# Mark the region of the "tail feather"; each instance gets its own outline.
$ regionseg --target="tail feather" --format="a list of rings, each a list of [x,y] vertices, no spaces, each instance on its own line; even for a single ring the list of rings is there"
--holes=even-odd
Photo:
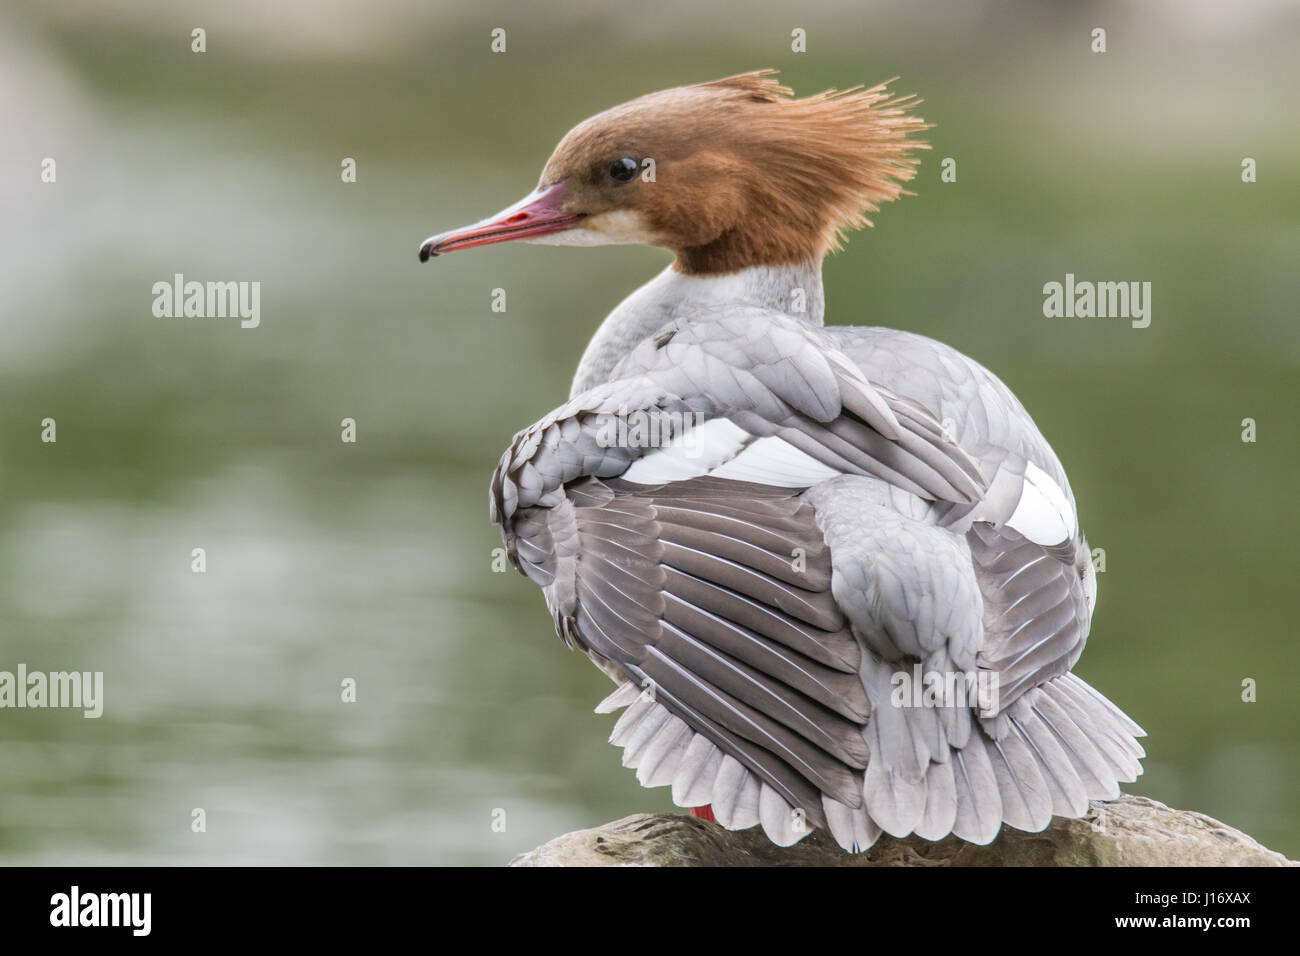
[[[991,843],[1004,824],[1029,833],[1042,831],[1054,816],[1077,817],[1087,814],[1090,800],[1115,798],[1121,782],[1132,782],[1141,772],[1143,729],[1082,679],[1067,673],[1027,692],[996,719],[973,721],[966,746],[936,755],[919,781],[912,783],[873,760],[862,773],[863,805],[854,809],[823,794],[821,806],[830,835],[848,852],[864,852],[885,832],[900,837],[913,833],[932,841],[953,834],[972,843]],[[758,825],[779,846],[795,843],[813,829],[806,816],[737,761],[626,682],[598,708],[605,713],[624,707],[610,740],[624,749],[624,764],[635,769],[646,786],[671,785],[673,801],[697,817],[736,831]]]

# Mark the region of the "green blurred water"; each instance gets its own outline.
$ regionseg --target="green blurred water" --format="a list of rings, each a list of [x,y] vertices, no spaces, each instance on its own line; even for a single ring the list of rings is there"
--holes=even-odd
[[[486,479],[512,433],[560,402],[583,344],[603,314],[666,262],[659,250],[495,247],[419,267],[414,250],[427,234],[486,215],[528,191],[556,139],[578,119],[647,90],[773,65],[799,93],[902,75],[900,89],[922,93],[933,146],[913,191],[826,265],[830,321],[903,327],[947,341],[993,368],[1023,399],[1069,470],[1087,535],[1108,556],[1092,638],[1077,670],[1148,729],[1146,773],[1130,790],[1218,817],[1297,857],[1296,604],[1299,178],[1294,12],[1244,4],[1226,22],[1171,19],[1171,9],[1040,5],[756,5],[742,19],[685,3],[647,11],[590,2],[541,7],[380,2],[363,15],[339,5],[139,5],[114,12],[70,1],[8,9],[0,23],[0,199],[4,208],[0,349],[0,668],[104,670],[107,708],[99,721],[63,711],[0,711],[0,859],[8,863],[497,863],[560,832],[670,805],[664,790],[643,791],[604,741],[613,719],[589,714],[609,682],[555,639],[540,593],[522,577],[492,573]],[[1065,276],[1153,282],[1153,325],[1043,318],[1041,286]],[[153,318],[151,285],[180,271],[190,278],[261,280],[263,323]],[[1088,53],[1089,24],[1105,16],[1111,52]],[[958,158],[958,182],[939,183],[938,159]],[[1239,181],[1242,156],[1259,160],[1259,183]],[[190,53],[190,28],[208,29],[208,53]],[[507,29],[508,53],[489,52],[489,29]],[[790,52],[792,27],[808,30],[809,53]],[[208,573],[190,573],[191,548],[207,549]],[[57,184],[38,181],[45,156],[58,160]],[[342,418],[357,419],[359,442],[339,441]],[[38,440],[45,416],[58,420],[57,444]],[[1258,420],[1259,442],[1241,443],[1242,418]],[[343,678],[357,679],[358,703],[340,703]],[[340,182],[342,158],[357,159],[358,182]],[[1242,679],[1259,681],[1258,702],[1241,703]],[[490,311],[492,289],[507,290],[508,312]],[[194,807],[206,809],[207,833],[190,832]]]

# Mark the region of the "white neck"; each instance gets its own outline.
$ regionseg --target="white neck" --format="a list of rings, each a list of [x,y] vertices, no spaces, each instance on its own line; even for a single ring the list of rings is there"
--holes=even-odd
[[[594,335],[580,360],[570,392],[570,398],[609,379],[617,363],[639,343],[671,321],[689,316],[703,307],[730,304],[754,305],[786,313],[816,325],[822,325],[824,320],[824,298],[819,262],[777,267],[755,267],[719,276],[691,276],[675,271],[671,266],[623,300],[603,322]]]

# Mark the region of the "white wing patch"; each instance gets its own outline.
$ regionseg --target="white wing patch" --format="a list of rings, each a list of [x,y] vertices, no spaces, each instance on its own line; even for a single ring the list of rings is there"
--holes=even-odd
[[[1030,461],[1027,466],[1024,485],[1017,506],[1006,524],[1033,542],[1045,546],[1053,546],[1072,539],[1078,530],[1075,513],[1064,493],[1050,476]]]
[[[708,474],[714,468],[736,456],[754,436],[727,419],[719,417],[684,432],[659,449],[650,451],[634,462],[621,476],[626,480],[644,484],[656,484],[689,479]]]
[[[736,457],[710,472],[711,476],[785,487],[808,487],[838,476],[842,473],[823,464],[777,436],[770,436],[755,441]]]
[[[669,444],[638,459],[620,476],[626,480],[643,484],[656,484],[706,476],[758,483],[781,487],[808,487],[837,476],[840,472],[823,464],[779,437],[773,436],[758,439],[726,419],[713,419],[677,437]]]

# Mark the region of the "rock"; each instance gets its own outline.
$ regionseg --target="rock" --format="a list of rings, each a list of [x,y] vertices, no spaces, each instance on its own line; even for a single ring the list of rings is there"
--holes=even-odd
[[[635,814],[596,828],[568,833],[509,861],[511,866],[1203,866],[1281,866],[1299,865],[1264,847],[1245,834],[1201,813],[1174,810],[1149,798],[1125,795],[1114,801],[1095,801],[1083,819],[1055,818],[1042,833],[1024,833],[1005,826],[993,844],[977,847],[952,836],[936,843],[913,837],[898,840],[884,835],[866,854],[846,854],[824,831],[817,831],[787,849],[772,845],[759,828],[733,832],[687,815]]]

